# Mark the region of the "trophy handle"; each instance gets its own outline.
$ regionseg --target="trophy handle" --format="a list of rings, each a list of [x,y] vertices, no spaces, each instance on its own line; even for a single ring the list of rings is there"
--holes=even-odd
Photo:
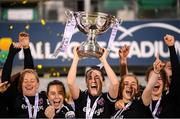
[[[118,23],[118,25],[121,25],[123,21],[124,20],[120,19],[114,18],[112,21],[111,27],[112,27],[116,24]]]
[[[123,21],[122,19],[117,19],[119,23],[119,25],[121,25]]]
[[[72,19],[74,15],[74,12],[68,9],[65,11],[65,15],[70,19]]]

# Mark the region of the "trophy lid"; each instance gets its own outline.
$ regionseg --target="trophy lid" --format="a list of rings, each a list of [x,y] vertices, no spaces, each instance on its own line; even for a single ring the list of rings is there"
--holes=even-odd
[[[89,34],[90,30],[94,30],[96,32],[94,32],[97,36],[97,34],[101,34],[107,31],[109,27],[110,27],[112,23],[114,23],[116,19],[114,15],[113,17],[112,15],[100,12],[87,13],[82,11],[83,12],[74,12],[74,15],[77,22],[77,26],[79,30],[87,34],[88,32]]]

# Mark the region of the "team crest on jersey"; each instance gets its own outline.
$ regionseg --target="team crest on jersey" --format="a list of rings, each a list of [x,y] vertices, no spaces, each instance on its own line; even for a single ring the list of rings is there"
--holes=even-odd
[[[38,105],[42,105],[43,103],[43,98],[40,98],[38,104]]]
[[[105,102],[104,98],[102,96],[97,102],[97,104],[103,106]]]

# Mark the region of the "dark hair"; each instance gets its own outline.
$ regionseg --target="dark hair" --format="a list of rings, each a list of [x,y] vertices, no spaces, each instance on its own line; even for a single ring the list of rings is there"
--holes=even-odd
[[[138,88],[137,91],[138,93],[136,95],[137,97],[139,93],[139,85],[138,80],[136,76],[132,74],[127,74],[125,75],[121,78],[119,86],[118,95],[117,99],[122,99],[123,97],[122,93],[124,88],[124,84],[123,84],[126,77],[132,77],[136,79],[137,84]]]
[[[47,88],[47,93],[48,95],[50,86],[57,85],[60,87],[62,87],[63,91],[64,101],[66,103],[65,99],[66,95],[66,92],[65,87],[63,83],[64,82],[62,82],[58,80],[54,80],[50,82],[49,81]]]
[[[164,91],[166,83],[167,83],[167,75],[164,69],[162,69],[159,74],[160,74],[161,78],[162,76],[163,86],[163,91]],[[153,66],[150,66],[146,72],[146,80],[148,83],[150,72],[154,70]]]
[[[18,89],[20,94],[22,94],[22,82],[23,84],[25,74],[30,73],[30,74],[34,74],[37,80],[37,82],[39,82],[39,78],[37,72],[35,70],[31,69],[24,69],[21,73],[20,75]]]
[[[99,67],[95,66],[96,67],[91,67],[90,69],[86,71],[85,76],[87,80],[88,74],[89,72],[93,70],[96,70],[100,72],[101,74],[102,80],[104,81],[105,80],[103,70],[103,68],[100,69]]]

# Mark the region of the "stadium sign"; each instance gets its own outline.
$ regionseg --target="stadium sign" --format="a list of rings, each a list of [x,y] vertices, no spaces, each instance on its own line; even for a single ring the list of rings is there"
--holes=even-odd
[[[176,40],[175,45],[178,56],[180,56],[180,36],[179,38],[180,31],[179,20],[170,20],[168,21],[126,21],[118,28],[118,32],[116,38],[111,47],[108,59],[110,65],[117,66],[119,65],[119,59],[118,52],[119,48],[125,44],[130,46],[130,53],[128,56],[128,62],[129,66],[146,66],[151,65],[154,60],[155,55],[159,52],[161,59],[166,60],[169,58],[169,53],[166,45],[163,40],[164,35],[169,34],[174,35]],[[69,45],[66,53],[60,53],[57,57],[53,57],[53,53],[59,46],[62,39],[64,28],[64,24],[58,23],[47,23],[44,27],[39,23],[27,23],[30,27],[29,29],[25,29],[26,23],[11,23],[0,23],[0,38],[6,37],[10,37],[14,41],[16,41],[19,32],[25,30],[30,34],[31,38],[30,43],[32,55],[34,59],[35,64],[41,64],[46,67],[53,66],[57,67],[58,66],[70,66],[73,58],[73,53],[72,51],[74,46],[78,45],[86,39],[86,36],[77,30],[75,32]],[[97,38],[98,43],[103,47],[107,47],[109,38],[111,33],[111,28],[107,32]],[[87,58],[80,61],[79,66],[84,66],[95,65],[99,64],[99,60]],[[23,65],[23,61],[21,64],[19,61],[23,60],[23,52],[21,52],[15,61],[14,65]],[[14,29],[8,29],[9,25],[13,25]]]

